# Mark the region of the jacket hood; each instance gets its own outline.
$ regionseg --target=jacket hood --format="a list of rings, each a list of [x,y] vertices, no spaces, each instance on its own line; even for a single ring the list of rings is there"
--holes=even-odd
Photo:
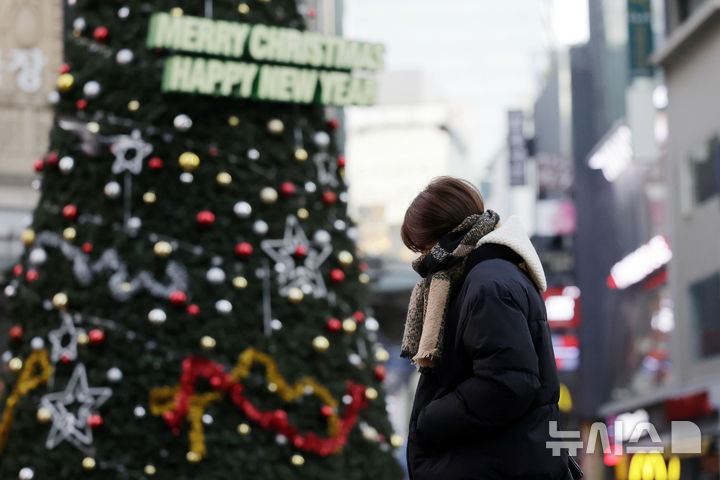
[[[523,226],[516,216],[511,216],[506,221],[502,222],[491,232],[481,238],[476,245],[476,247],[486,244],[496,244],[503,245],[510,248],[523,258],[531,278],[541,291],[545,291],[547,287],[546,279],[540,259]]]

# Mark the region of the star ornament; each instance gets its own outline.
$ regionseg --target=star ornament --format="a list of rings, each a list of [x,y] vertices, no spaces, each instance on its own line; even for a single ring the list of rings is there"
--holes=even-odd
[[[333,157],[326,152],[319,152],[313,156],[313,160],[316,166],[318,174],[318,180],[321,185],[328,185],[332,187],[336,187],[339,185],[337,171],[337,163]]]
[[[67,313],[62,313],[62,323],[60,328],[52,330],[47,334],[51,345],[51,350],[50,357],[52,362],[56,363],[64,357],[66,360],[73,361],[77,358],[78,332],[75,327],[73,319],[71,315]],[[63,343],[63,339],[67,339],[67,343]]]
[[[115,160],[111,168],[113,174],[118,174],[126,171],[132,174],[136,175],[141,172],[144,159],[153,151],[153,146],[143,140],[139,130],[133,130],[131,135],[121,135],[114,137],[113,142],[110,148],[115,157]]]
[[[284,297],[292,287],[298,287],[306,294],[311,294],[316,298],[320,298],[326,295],[327,291],[319,268],[331,253],[333,247],[329,244],[317,248],[311,244],[295,216],[287,216],[283,238],[262,240],[260,247],[272,259],[276,262],[277,279],[280,286],[279,294]],[[301,257],[294,255],[300,246],[306,254]]]
[[[47,408],[52,413],[52,426],[46,441],[46,448],[50,450],[65,441],[70,443],[83,452],[87,452],[93,441],[92,429],[88,423],[88,417],[108,400],[112,394],[112,390],[107,387],[89,387],[84,364],[78,364],[75,368],[69,381],[64,390],[44,395],[41,400],[41,406]]]

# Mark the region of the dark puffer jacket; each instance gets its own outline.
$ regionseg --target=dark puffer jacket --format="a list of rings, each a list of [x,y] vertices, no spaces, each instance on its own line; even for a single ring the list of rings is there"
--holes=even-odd
[[[514,241],[484,244],[471,253],[467,259],[465,280],[453,294],[445,324],[442,359],[432,372],[422,374],[416,392],[411,418],[407,452],[411,480],[456,480],[485,479],[564,480],[569,477],[566,455],[555,457],[546,446],[549,437],[549,422],[558,418],[559,383],[543,299],[537,284],[545,281],[536,253],[526,236],[520,243]],[[519,267],[525,261],[526,271]]]

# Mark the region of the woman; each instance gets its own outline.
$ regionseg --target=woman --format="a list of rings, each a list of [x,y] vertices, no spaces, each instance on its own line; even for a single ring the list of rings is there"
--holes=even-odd
[[[563,480],[570,477],[567,454],[555,457],[545,443],[552,440],[549,434],[549,422],[557,421],[559,385],[543,299],[546,281],[539,258],[518,220],[512,217],[501,223],[496,212],[485,210],[480,194],[471,184],[455,178],[441,177],[433,181],[415,199],[406,212],[401,232],[403,241],[411,250],[422,253],[413,263],[413,268],[423,277],[414,288],[410,302],[403,341],[403,356],[410,358],[421,371],[411,416],[407,452],[411,480],[510,479],[534,479]]]

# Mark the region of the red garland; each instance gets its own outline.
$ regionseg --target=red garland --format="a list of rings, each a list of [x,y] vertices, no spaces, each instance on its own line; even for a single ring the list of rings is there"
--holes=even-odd
[[[243,411],[248,418],[267,430],[284,435],[298,449],[324,456],[335,453],[346,444],[347,438],[357,421],[359,411],[368,407],[368,401],[365,395],[365,387],[352,381],[347,380],[347,393],[352,399],[338,420],[338,433],[331,437],[320,437],[311,432],[302,433],[288,422],[287,415],[283,410],[263,411],[259,410],[244,396],[242,384],[233,380],[221,365],[201,356],[187,357],[182,363],[183,372],[180,379],[180,390],[176,395],[173,409],[165,413],[163,417],[172,430],[177,433],[188,414],[190,399],[195,392],[195,385],[198,378],[212,379],[211,384],[218,390],[228,394],[232,402]]]

